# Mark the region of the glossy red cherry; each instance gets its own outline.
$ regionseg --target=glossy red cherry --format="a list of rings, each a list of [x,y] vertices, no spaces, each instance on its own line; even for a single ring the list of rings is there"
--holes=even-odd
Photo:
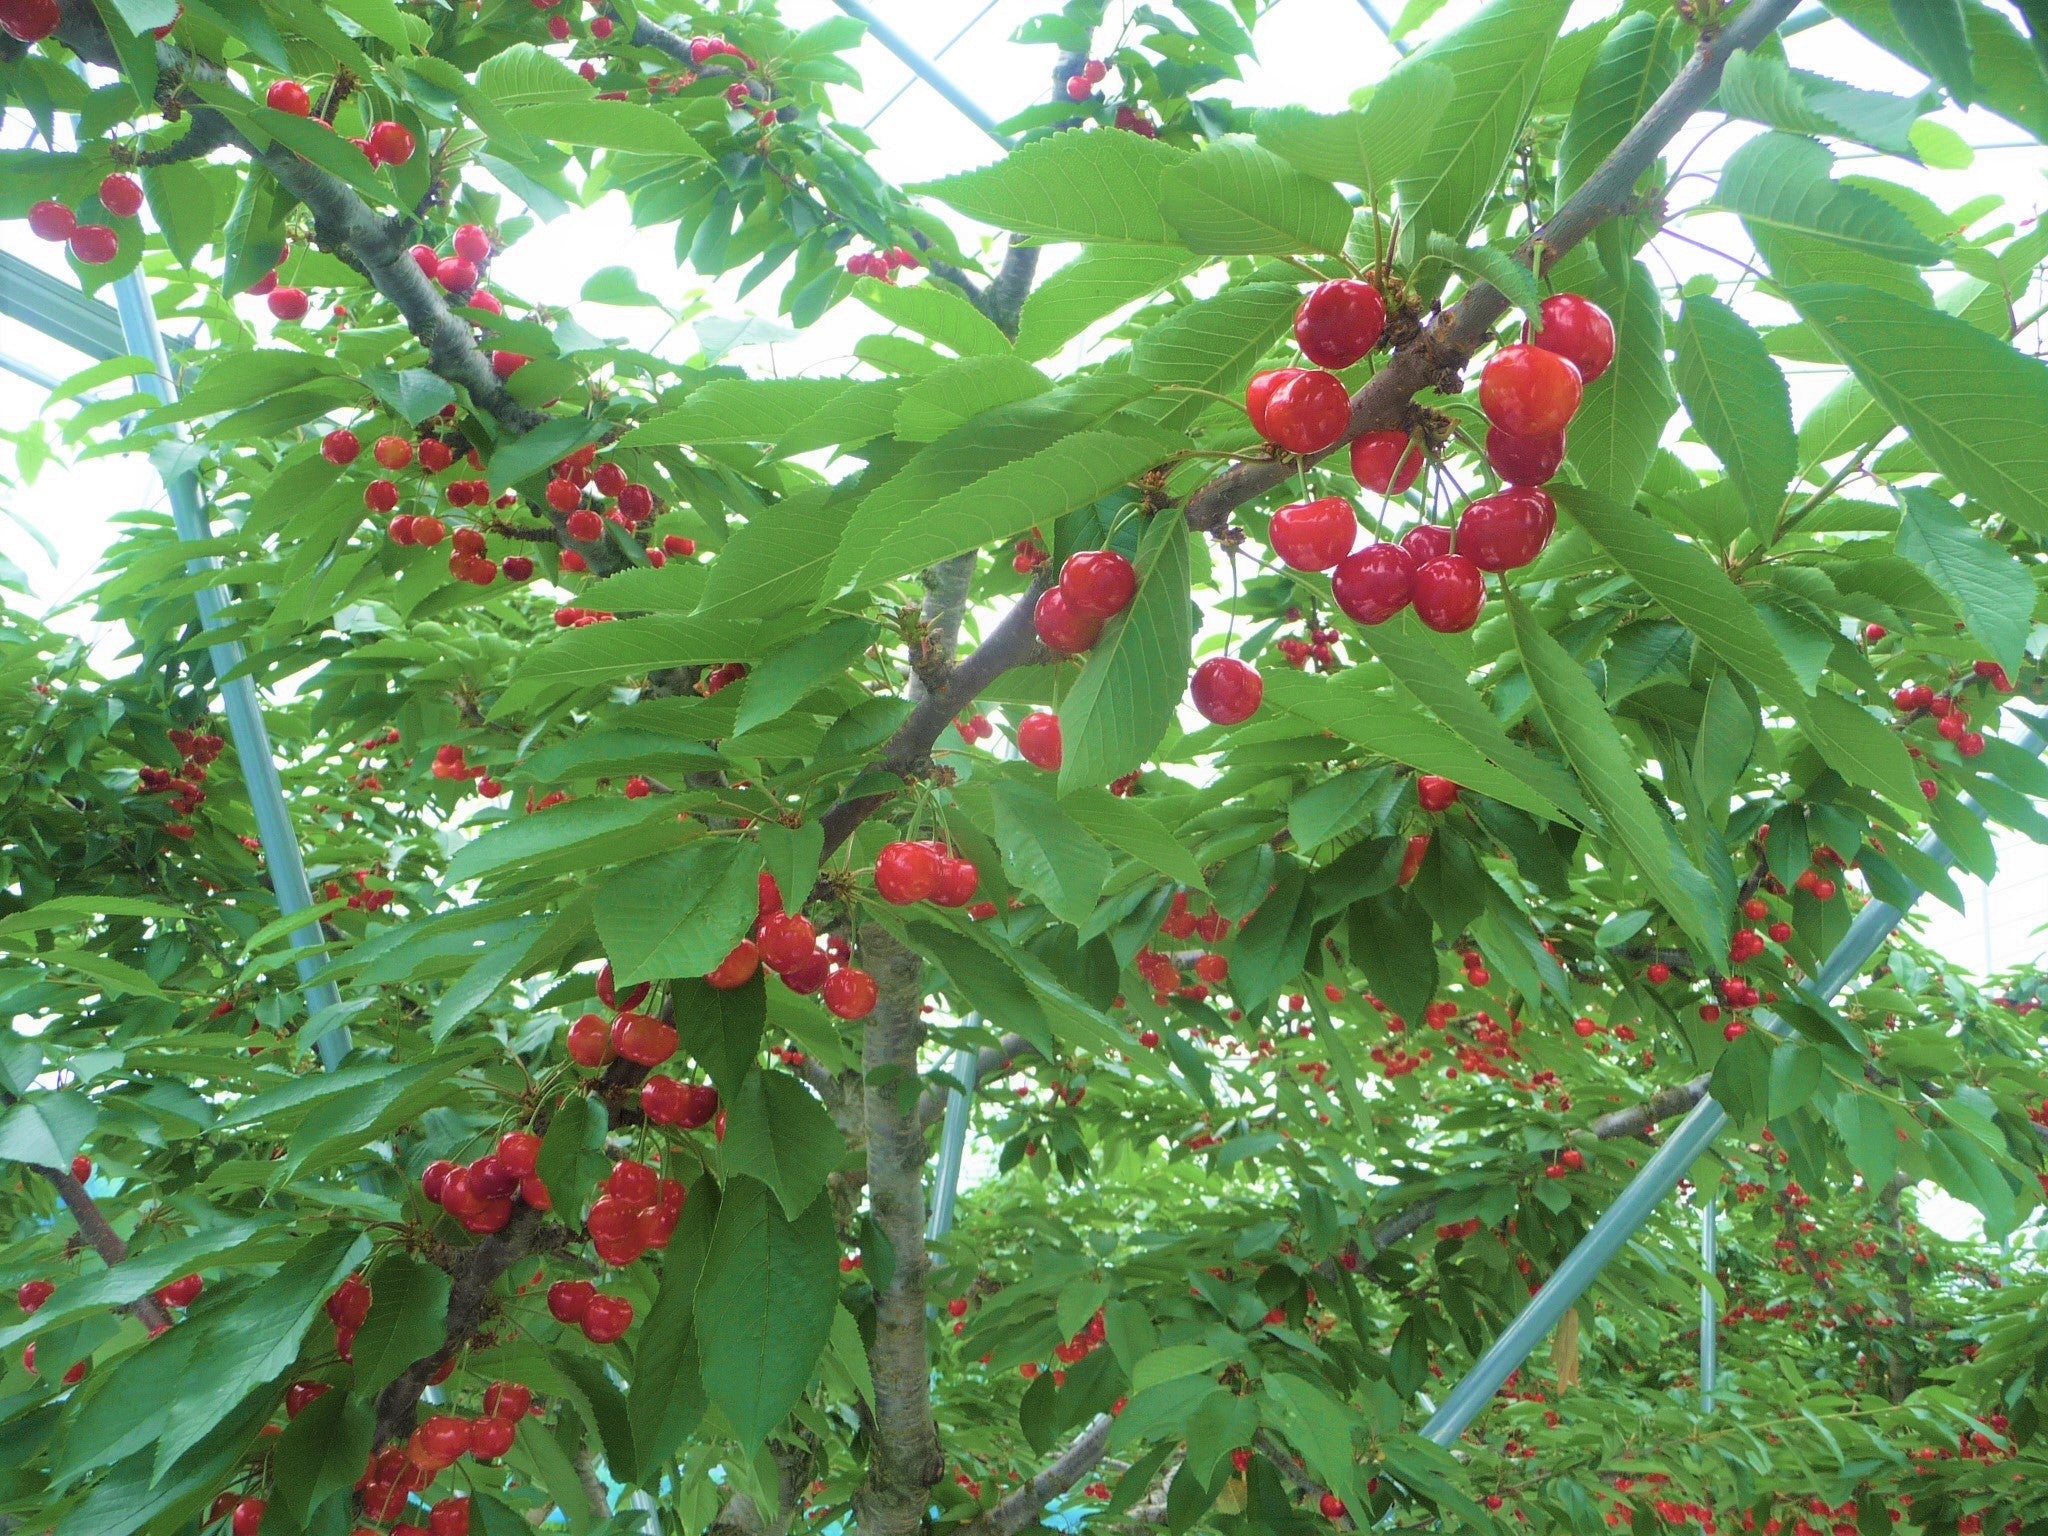
[[[1016,739],[1020,756],[1033,765],[1048,771],[1057,771],[1064,760],[1059,718],[1050,712],[1039,711],[1027,716],[1019,725]]]
[[[1451,537],[1449,528],[1433,524],[1422,524],[1408,530],[1398,542],[1406,550],[1417,567],[1429,560],[1450,552]]]
[[[294,286],[281,286],[271,290],[266,297],[266,305],[274,317],[283,321],[294,322],[304,319],[310,308],[310,299],[305,290]]]
[[[1273,514],[1267,540],[1276,554],[1291,568],[1306,571],[1323,571],[1339,563],[1350,551],[1359,531],[1356,515],[1350,503],[1342,497],[1331,496],[1284,506]]]
[[[1431,629],[1448,634],[1471,629],[1484,602],[1483,576],[1478,567],[1465,555],[1452,553],[1429,560],[1416,569],[1412,602],[1421,621]]]
[[[1085,619],[1106,620],[1124,611],[1135,596],[1136,574],[1130,561],[1120,553],[1110,550],[1086,550],[1070,556],[1062,565],[1058,589],[1069,612]]]
[[[832,965],[831,955],[822,950],[814,950],[810,955],[779,973],[784,986],[796,994],[807,996],[817,992],[828,978]]]
[[[515,1131],[500,1136],[495,1154],[499,1162],[517,1177],[522,1178],[534,1174],[537,1169],[537,1161],[541,1146],[541,1137],[531,1132]]]
[[[122,173],[114,173],[104,177],[98,189],[101,203],[112,214],[118,217],[133,217],[139,210],[143,200],[142,187],[132,178]]]
[[[80,224],[71,233],[68,244],[72,256],[82,265],[91,266],[105,265],[115,259],[118,252],[118,237],[114,230],[106,226],[94,224]]]
[[[470,1536],[470,1499],[463,1495],[453,1495],[438,1501],[430,1508],[428,1526],[430,1536]]]
[[[1330,448],[1340,440],[1349,424],[1350,400],[1342,382],[1335,374],[1309,369],[1276,386],[1265,409],[1266,436],[1283,449],[1296,454],[1314,454]]]
[[[70,208],[58,201],[45,199],[32,204],[26,217],[32,233],[42,240],[58,243],[67,241],[78,226],[78,220]]]
[[[647,995],[651,987],[651,982],[643,982],[634,987],[621,999],[617,993],[614,970],[608,961],[601,967],[595,982],[596,995],[601,1003],[608,1008],[631,1010],[638,1007]]]
[[[1415,563],[1409,551],[1401,545],[1375,541],[1341,561],[1332,576],[1332,593],[1340,609],[1357,623],[1373,626],[1385,622],[1406,607],[1412,599]]]
[[[0,7],[0,29],[20,42],[33,43],[54,34],[63,16],[56,0],[6,0]]]
[[[1425,774],[1417,776],[1416,785],[1418,803],[1425,812],[1439,813],[1449,808],[1459,797],[1460,787],[1452,780],[1438,776]]]
[[[1079,614],[1069,605],[1061,588],[1055,586],[1040,597],[1034,609],[1034,626],[1040,640],[1055,652],[1066,655],[1077,654],[1088,649],[1100,636],[1103,620]]]
[[[637,1208],[650,1206],[659,1194],[660,1180],[654,1169],[645,1163],[629,1158],[616,1162],[606,1180],[605,1189],[609,1195]]]
[[[32,1313],[39,1309],[55,1291],[55,1285],[47,1280],[38,1279],[23,1282],[16,1292],[17,1303],[24,1312]]]
[[[450,1415],[434,1415],[413,1431],[407,1445],[409,1459],[422,1470],[433,1472],[450,1466],[471,1448],[469,1421]]]
[[[910,905],[927,899],[937,890],[940,878],[940,857],[921,842],[897,841],[885,846],[878,855],[875,867],[876,891],[884,900],[896,905]]]
[[[1536,346],[1561,356],[1575,365],[1584,383],[1590,384],[1607,371],[1615,355],[1615,333],[1611,319],[1601,307],[1581,295],[1566,292],[1545,298],[1540,309],[1540,322],[1530,340]]]
[[[743,939],[704,979],[707,984],[718,990],[734,990],[751,980],[759,968],[759,953],[752,941]]]
[[[414,153],[416,145],[413,133],[397,121],[385,120],[374,123],[367,137],[373,157],[378,163],[395,165],[407,163]]]
[[[593,1296],[581,1319],[581,1329],[592,1343],[611,1343],[623,1336],[633,1322],[634,1310],[629,1298],[600,1293]]]
[[[678,1123],[684,1111],[686,1096],[685,1086],[675,1079],[659,1074],[649,1076],[641,1085],[640,1102],[643,1114],[651,1123],[665,1125]]]
[[[1245,397],[1247,415],[1255,431],[1263,438],[1270,438],[1267,420],[1267,409],[1274,391],[1282,384],[1308,371],[1296,367],[1262,371],[1254,375],[1247,384]]]
[[[310,115],[311,109],[310,97],[304,86],[293,80],[279,80],[271,83],[266,92],[266,104],[274,110],[302,117]]]
[[[261,1528],[267,1505],[265,1500],[254,1498],[246,1498],[239,1501],[234,1507],[230,1522],[231,1536],[256,1536]]]
[[[1508,485],[1540,486],[1555,476],[1567,453],[1567,435],[1561,431],[1547,437],[1525,439],[1490,425],[1485,440],[1486,455],[1493,470]]]
[[[1457,525],[1456,549],[1484,571],[1500,572],[1526,566],[1540,555],[1555,527],[1555,506],[1548,494],[1535,486],[1519,486],[1473,501],[1464,510]]]
[[[651,1015],[634,1012],[625,1012],[618,1015],[611,1026],[611,1045],[614,1052],[629,1061],[646,1066],[658,1065],[673,1056],[677,1047],[677,1035],[673,1027]]]
[[[801,915],[778,913],[761,920],[756,929],[755,942],[763,963],[779,973],[806,962],[816,950],[816,933],[812,924]]]
[[[1299,348],[1308,359],[1323,368],[1346,369],[1364,358],[1379,342],[1385,330],[1386,314],[1384,299],[1371,283],[1354,279],[1341,279],[1321,283],[1304,298],[1295,315],[1294,332]]]
[[[520,1175],[504,1165],[493,1153],[484,1155],[470,1164],[467,1168],[469,1189],[477,1199],[487,1201],[509,1197],[517,1191]]]
[[[1400,495],[1412,488],[1425,463],[1424,451],[1406,431],[1386,430],[1365,433],[1353,441],[1350,448],[1350,460],[1353,473],[1362,488],[1383,495]]]
[[[532,1390],[524,1383],[508,1381],[495,1381],[487,1388],[483,1398],[483,1408],[487,1417],[517,1419],[525,1417],[532,1405]]]
[[[343,428],[327,433],[322,441],[321,454],[329,462],[339,466],[345,466],[351,463],[359,456],[361,449],[360,440],[353,431]]]
[[[949,908],[963,907],[972,902],[978,888],[978,867],[967,859],[949,856],[941,860],[939,884],[931,898],[934,904]]]
[[[1520,344],[1504,348],[1489,361],[1482,372],[1479,394],[1480,405],[1489,423],[1519,437],[1546,438],[1564,430],[1579,407],[1583,383],[1576,367],[1560,355],[1532,345]]]
[[[295,1419],[312,1402],[325,1395],[331,1389],[328,1383],[313,1381],[294,1382],[288,1387],[285,1397],[285,1408],[288,1419]]]
[[[1320,1496],[1319,1505],[1320,1512],[1326,1520],[1334,1522],[1345,1517],[1346,1507],[1343,1500],[1336,1494],[1327,1492]]]
[[[589,1280],[555,1281],[546,1292],[546,1304],[551,1315],[560,1323],[580,1323],[591,1300],[596,1294],[594,1286]]]
[[[566,1050],[571,1059],[579,1065],[589,1068],[602,1067],[612,1059],[613,1053],[610,1041],[610,1028],[602,1017],[594,1013],[583,1015],[571,1024],[566,1036]]]
[[[853,968],[843,968],[833,972],[826,982],[823,991],[823,999],[828,1010],[841,1019],[854,1020],[866,1017],[875,1007],[878,997],[878,984],[868,972]]]
[[[502,1456],[509,1450],[516,1436],[517,1421],[511,1418],[488,1416],[472,1424],[472,1456],[479,1461],[493,1461]]]
[[[685,1084],[687,1098],[683,1113],[677,1123],[680,1129],[693,1130],[711,1122],[721,1114],[719,1094],[715,1088],[707,1084]]]
[[[1263,681],[1252,667],[1233,657],[1212,657],[1196,668],[1191,679],[1190,696],[1198,712],[1214,724],[1229,726],[1244,721],[1257,711],[1263,695]]]

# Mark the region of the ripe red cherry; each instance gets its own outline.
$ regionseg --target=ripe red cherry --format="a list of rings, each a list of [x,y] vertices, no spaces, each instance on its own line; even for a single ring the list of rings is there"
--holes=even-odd
[[[75,214],[62,202],[46,199],[35,203],[30,207],[27,217],[31,232],[42,240],[59,243],[67,241],[79,225]]]
[[[883,899],[895,905],[909,905],[929,898],[938,888],[940,877],[940,857],[922,842],[896,841],[885,846],[878,855],[875,867],[876,891]]]
[[[479,1461],[494,1461],[509,1450],[516,1436],[517,1421],[509,1417],[488,1416],[472,1425],[472,1456]]]
[[[757,926],[755,940],[762,962],[779,973],[806,962],[815,952],[816,933],[812,924],[800,915],[778,913],[762,919]]]
[[[570,1025],[566,1038],[566,1050],[572,1061],[587,1068],[596,1068],[607,1064],[613,1057],[609,1026],[598,1014],[584,1014]]]
[[[1341,439],[1349,423],[1350,402],[1341,380],[1331,373],[1308,369],[1281,383],[1272,392],[1265,409],[1266,436],[1280,447],[1295,454],[1313,454],[1328,449]]]
[[[1579,407],[1583,384],[1577,369],[1561,355],[1532,345],[1520,344],[1505,348],[1487,363],[1482,373],[1479,394],[1480,406],[1489,423],[1519,437],[1546,438],[1564,430]]]
[[[1495,473],[1508,485],[1539,486],[1554,477],[1566,456],[1568,439],[1563,431],[1544,438],[1519,437],[1495,427],[1489,427],[1485,441],[1487,458]]]
[[[1357,623],[1375,626],[1393,617],[1409,604],[1413,594],[1415,562],[1408,550],[1400,545],[1375,541],[1341,561],[1332,576],[1332,593],[1340,609]]]
[[[414,1464],[428,1471],[437,1471],[451,1465],[470,1449],[470,1425],[468,1421],[451,1415],[436,1415],[429,1418],[414,1431],[408,1442],[408,1454]],[[236,1511],[239,1518],[241,1508],[254,1501],[247,1501]],[[252,1536],[256,1526],[253,1522],[249,1530]]]
[[[507,1133],[500,1137],[495,1154],[500,1164],[521,1179],[537,1171],[537,1160],[541,1146],[541,1137],[531,1132],[516,1131]]]
[[[1531,338],[1534,345],[1563,357],[1575,365],[1584,383],[1590,384],[1608,369],[1615,354],[1615,334],[1611,319],[1601,307],[1579,294],[1565,293],[1546,297],[1540,308],[1540,323]]]
[[[525,1417],[530,1409],[532,1401],[531,1387],[523,1383],[508,1381],[496,1381],[486,1389],[483,1399],[483,1407],[487,1417],[516,1419]]]
[[[284,321],[298,321],[305,317],[310,307],[309,295],[303,289],[293,286],[281,286],[272,290],[266,297],[267,306],[275,318]]]
[[[1421,524],[1407,531],[1399,541],[1401,547],[1406,550],[1417,567],[1429,560],[1449,553],[1451,548],[1450,530],[1440,525]]]
[[[1356,515],[1347,499],[1331,496],[1285,506],[1273,514],[1267,539],[1276,554],[1291,568],[1307,571],[1323,571],[1339,563],[1350,551],[1359,531]]]
[[[310,97],[304,86],[293,80],[279,80],[271,83],[266,92],[266,104],[274,110],[302,117],[309,116],[311,109]]]
[[[824,985],[823,999],[828,1010],[841,1019],[854,1020],[866,1017],[875,1007],[878,996],[878,984],[869,973],[855,968],[843,968],[833,972]]]
[[[1295,367],[1263,371],[1254,375],[1247,384],[1245,397],[1247,415],[1255,431],[1263,438],[1269,438],[1267,411],[1273,392],[1281,385],[1307,371]]]
[[[1085,620],[1104,621],[1127,609],[1135,594],[1136,576],[1130,561],[1120,553],[1110,550],[1086,550],[1072,555],[1063,563],[1057,588],[1069,612]]]
[[[74,1179],[81,1183],[87,1182],[91,1178],[93,1171],[93,1165],[89,1158],[79,1153],[71,1161],[70,1170]]]
[[[1371,283],[1353,279],[1339,279],[1318,284],[1303,300],[1294,319],[1294,333],[1301,352],[1322,368],[1343,369],[1357,363],[1377,345],[1385,329],[1386,313],[1383,297]]]
[[[53,1282],[38,1279],[25,1282],[17,1289],[17,1303],[25,1313],[32,1313],[39,1309],[55,1291]]]
[[[1196,668],[1191,679],[1190,696],[1198,712],[1214,724],[1229,726],[1246,720],[1257,711],[1263,695],[1263,683],[1258,673],[1246,663],[1232,657],[1212,657]]]
[[[372,456],[381,467],[393,471],[405,468],[412,462],[414,455],[413,447],[409,439],[394,435],[379,437],[372,447]]]
[[[474,288],[478,281],[478,273],[474,263],[460,256],[449,256],[438,261],[434,275],[435,281],[445,290],[452,293],[466,292]]]
[[[642,1112],[649,1121],[656,1124],[676,1124],[680,1118],[686,1101],[684,1085],[675,1079],[659,1074],[648,1076],[641,1086],[640,1101]]]
[[[1439,776],[1425,774],[1417,776],[1416,785],[1418,803],[1425,812],[1440,813],[1456,802],[1461,788],[1453,781]]]
[[[479,265],[487,259],[491,251],[490,237],[482,227],[473,223],[459,226],[451,240],[456,255]]]
[[[1346,1507],[1342,1499],[1334,1493],[1325,1492],[1320,1498],[1319,1509],[1326,1520],[1334,1522],[1345,1517]]]
[[[599,1293],[592,1297],[581,1318],[581,1327],[585,1337],[595,1344],[617,1341],[627,1331],[633,1320],[634,1310],[631,1301],[624,1297]]]
[[[1468,557],[1453,553],[1429,560],[1415,570],[1413,601],[1418,616],[1429,628],[1446,633],[1462,632],[1473,626],[1484,600],[1483,575]]]
[[[718,990],[733,990],[743,985],[755,975],[759,967],[759,953],[752,941],[743,939],[704,979],[707,984]]]
[[[949,908],[964,907],[972,901],[978,888],[978,867],[967,859],[949,856],[941,859],[939,884],[931,899],[936,905]]]
[[[34,43],[53,34],[62,19],[57,0],[5,0],[0,5],[0,30],[24,43]]]
[[[79,224],[69,237],[69,251],[81,265],[92,266],[103,265],[112,261],[118,253],[118,237],[114,230],[106,226],[94,224]]]
[[[1034,609],[1034,626],[1040,640],[1052,650],[1063,655],[1077,654],[1086,650],[1099,638],[1103,621],[1073,611],[1060,587],[1053,587],[1040,597]]]
[[[354,432],[344,428],[329,432],[322,440],[321,453],[326,460],[338,466],[345,466],[351,463],[359,456],[361,449],[360,441]]]
[[[230,1522],[231,1536],[256,1536],[260,1530],[267,1505],[265,1500],[254,1498],[244,1498],[235,1505]]]
[[[132,178],[122,173],[114,173],[104,177],[98,189],[101,203],[112,214],[118,217],[133,217],[139,210],[143,200],[142,187]]]
[[[565,1323],[579,1323],[596,1291],[594,1285],[588,1280],[555,1281],[546,1292],[546,1301],[550,1314],[558,1321]]]
[[[713,1086],[702,1084],[685,1085],[687,1098],[682,1116],[677,1122],[679,1129],[693,1130],[711,1122],[721,1114],[719,1094]]]
[[[1456,548],[1483,571],[1507,571],[1529,564],[1540,555],[1555,525],[1555,506],[1548,494],[1536,486],[1519,486],[1474,501],[1466,507],[1457,524]]]
[[[422,547],[433,547],[438,545],[446,535],[446,525],[440,518],[433,516],[419,516],[412,521],[411,542]]]
[[[1405,431],[1386,430],[1365,433],[1351,443],[1350,454],[1351,469],[1362,488],[1383,495],[1401,495],[1413,486],[1425,462],[1425,453]]]
[[[605,1186],[608,1194],[636,1208],[650,1206],[659,1194],[660,1180],[652,1167],[635,1159],[622,1159],[614,1164]]]
[[[1041,711],[1024,718],[1017,730],[1018,753],[1028,762],[1046,771],[1058,771],[1064,758],[1059,720],[1055,714]]]
[[[470,1536],[470,1500],[465,1495],[454,1495],[436,1502],[429,1511],[429,1536]]]
[[[411,131],[398,122],[386,120],[375,123],[368,134],[368,142],[373,156],[379,163],[396,165],[408,162],[415,151],[415,138]]]

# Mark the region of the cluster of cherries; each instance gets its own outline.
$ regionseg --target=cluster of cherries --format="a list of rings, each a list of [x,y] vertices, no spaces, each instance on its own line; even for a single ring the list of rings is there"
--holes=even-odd
[[[518,1382],[496,1381],[485,1390],[481,1415],[434,1414],[421,1422],[403,1444],[393,1444],[372,1455],[355,1487],[365,1518],[379,1522],[394,1521],[410,1515],[414,1494],[424,1495],[436,1477],[466,1455],[480,1462],[494,1462],[512,1447],[519,1422],[535,1409],[530,1388]],[[466,1536],[470,1528],[470,1500],[465,1495],[454,1495],[434,1502],[426,1512],[426,1527],[404,1522],[393,1526],[390,1536]],[[353,1536],[374,1536],[361,1528]]]
[[[1076,102],[1089,100],[1093,96],[1095,88],[1107,75],[1109,66],[1103,59],[1088,59],[1079,71],[1067,79],[1064,88],[1069,99]]]
[[[762,870],[758,877],[757,917],[749,938],[742,939],[720,964],[702,978],[711,986],[725,991],[745,984],[764,965],[798,995],[820,994],[827,1009],[841,1019],[854,1020],[868,1016],[878,1000],[878,986],[872,975],[851,965],[851,945],[843,935],[829,932],[821,937],[813,924],[799,912],[786,912],[780,887],[772,874]],[[979,876],[970,862],[954,859],[942,843],[891,844],[916,848],[935,860],[947,860],[949,877],[957,883],[964,871],[966,895],[958,905],[971,898]]]
[[[466,1231],[479,1236],[501,1230],[512,1218],[516,1201],[540,1210],[552,1209],[552,1198],[536,1171],[542,1138],[530,1132],[516,1131],[502,1135],[494,1150],[465,1165],[446,1159],[436,1159],[423,1170],[420,1182],[423,1197],[453,1216]]]
[[[45,241],[67,244],[71,255],[83,266],[100,266],[113,261],[118,252],[119,238],[115,229],[108,225],[81,222],[69,206],[51,198],[32,203],[26,218],[32,233]],[[142,187],[131,177],[118,171],[103,178],[97,191],[100,203],[114,218],[134,218],[144,201]]]
[[[867,252],[850,254],[844,264],[846,272],[855,276],[869,276],[888,283],[894,283],[896,270],[907,268],[916,268],[922,265],[914,253],[905,247],[899,245]]]
[[[1441,632],[1463,632],[1475,623],[1484,602],[1483,573],[1518,569],[1540,556],[1555,526],[1555,505],[1541,485],[1555,475],[1566,453],[1565,430],[1578,407],[1584,384],[1605,372],[1615,355],[1612,323],[1601,308],[1577,294],[1560,294],[1545,300],[1530,340],[1501,349],[1483,369],[1478,399],[1489,424],[1485,453],[1505,489],[1469,502],[1453,530],[1434,524],[1419,524],[1396,541],[1377,541],[1356,549],[1358,516],[1347,498],[1326,496],[1282,507],[1270,521],[1268,541],[1283,563],[1298,571],[1331,571],[1332,595],[1339,608],[1360,625],[1379,625],[1412,605],[1422,623]],[[1317,369],[1289,368],[1260,372],[1246,388],[1246,412],[1259,434],[1290,453],[1313,455],[1335,446],[1349,427],[1350,401],[1341,379],[1327,370],[1352,366],[1377,347],[1385,331],[1385,304],[1377,288],[1367,281],[1342,279],[1321,284],[1305,298],[1294,321],[1297,344]],[[1425,464],[1424,448],[1404,431],[1364,433],[1351,443],[1351,467],[1362,488],[1385,497],[1409,491]]]
[[[175,771],[146,764],[138,770],[138,792],[146,795],[169,794],[168,807],[179,818],[189,816],[207,797],[202,787],[210,765],[224,749],[225,741],[219,734],[173,727],[167,733],[172,745],[181,754],[181,763]],[[185,841],[195,836],[195,829],[188,821],[178,820],[165,824],[164,832]]]

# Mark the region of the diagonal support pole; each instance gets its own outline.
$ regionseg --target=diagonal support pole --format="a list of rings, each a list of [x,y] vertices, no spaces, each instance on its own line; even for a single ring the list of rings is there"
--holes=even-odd
[[[1004,149],[1015,148],[1016,139],[1001,132],[996,121],[946,75],[862,0],[833,0],[840,10],[864,23],[876,39],[941,96]]]

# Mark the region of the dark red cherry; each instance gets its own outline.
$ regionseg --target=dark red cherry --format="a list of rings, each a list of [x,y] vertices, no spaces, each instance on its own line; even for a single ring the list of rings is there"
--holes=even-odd
[[[1538,486],[1553,478],[1564,460],[1567,450],[1567,435],[1561,431],[1546,438],[1523,438],[1490,425],[1485,440],[1486,453],[1490,465],[1503,482],[1510,485]]]
[[[1106,620],[1124,611],[1135,596],[1136,576],[1131,562],[1119,552],[1098,549],[1081,551],[1069,557],[1062,566],[1058,588],[1068,610],[1085,619]]]
[[[1391,618],[1411,602],[1416,564],[1407,549],[1397,544],[1375,542],[1355,552],[1339,564],[1332,576],[1332,593],[1338,605],[1353,621],[1366,625],[1377,625]]]
[[[1406,432],[1388,430],[1365,433],[1352,442],[1350,452],[1352,470],[1362,488],[1384,495],[1401,495],[1413,486],[1425,462],[1424,452]]]
[[[1088,649],[1100,636],[1103,620],[1078,614],[1070,607],[1060,588],[1054,587],[1041,596],[1034,610],[1034,625],[1039,638],[1053,651],[1068,655],[1077,654]]]
[[[1526,566],[1540,555],[1555,527],[1555,506],[1548,494],[1535,486],[1519,486],[1471,502],[1458,520],[1456,549],[1484,571],[1500,572]]]
[[[1532,345],[1520,344],[1505,348],[1487,363],[1482,373],[1479,394],[1481,408],[1490,423],[1520,437],[1545,438],[1565,430],[1580,404],[1583,383],[1576,367],[1559,354]]]
[[[1359,523],[1349,501],[1332,495],[1279,508],[1270,521],[1268,542],[1284,563],[1296,570],[1319,571],[1333,567],[1349,553],[1356,540]]]
[[[1256,432],[1263,438],[1270,438],[1267,421],[1267,408],[1273,393],[1281,384],[1307,371],[1295,367],[1263,371],[1254,375],[1247,384],[1245,396],[1247,415]]]
[[[1304,298],[1295,315],[1294,330],[1298,346],[1308,359],[1323,368],[1345,369],[1361,360],[1377,345],[1385,329],[1386,313],[1383,297],[1371,283],[1353,279],[1342,279],[1321,283]]]
[[[1608,370],[1615,354],[1615,333],[1611,319],[1601,307],[1579,294],[1565,293],[1546,298],[1540,308],[1540,323],[1531,339],[1536,346],[1566,358],[1576,366],[1584,383],[1590,384]]]
[[[1415,571],[1413,601],[1419,618],[1430,628],[1445,633],[1461,632],[1472,627],[1484,602],[1483,577],[1478,567],[1464,555],[1453,553],[1426,562]]]
[[[1450,530],[1444,526],[1432,524],[1421,524],[1407,531],[1399,541],[1417,567],[1429,560],[1450,553],[1451,547]]]
[[[1337,444],[1349,423],[1350,403],[1342,381],[1331,373],[1308,369],[1274,387],[1265,409],[1266,437],[1288,452],[1299,454],[1316,454]]]
[[[1198,712],[1213,723],[1226,726],[1240,723],[1256,712],[1262,699],[1263,683],[1258,673],[1246,663],[1231,657],[1213,657],[1196,668],[1191,680],[1190,696]]]

